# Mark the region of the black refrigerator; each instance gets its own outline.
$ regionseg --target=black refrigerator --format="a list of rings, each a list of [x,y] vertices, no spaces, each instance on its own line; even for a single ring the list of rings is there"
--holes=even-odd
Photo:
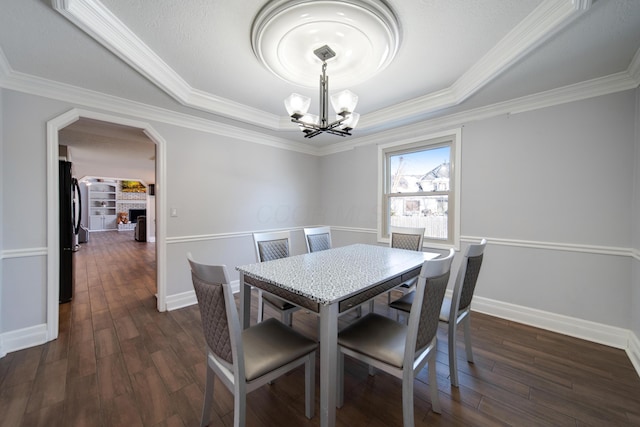
[[[74,282],[74,254],[79,249],[78,240],[78,233],[80,228],[81,212],[81,202],[79,185],[76,179],[72,177],[72,163],[65,161],[59,161],[59,218],[60,264],[59,281],[60,285],[59,302],[64,303],[71,301],[73,296]]]

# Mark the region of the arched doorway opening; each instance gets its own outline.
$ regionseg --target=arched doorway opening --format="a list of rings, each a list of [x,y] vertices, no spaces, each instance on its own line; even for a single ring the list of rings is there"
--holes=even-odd
[[[166,311],[166,247],[165,243],[166,233],[166,228],[164,216],[166,178],[165,164],[166,142],[148,123],[106,114],[77,109],[73,109],[47,122],[47,254],[47,341],[55,339],[58,335],[60,250],[59,245],[59,183],[58,170],[59,148],[59,131],[82,118],[91,119],[140,129],[156,146],[156,157],[155,161],[156,177],[155,191],[157,284],[157,310]]]

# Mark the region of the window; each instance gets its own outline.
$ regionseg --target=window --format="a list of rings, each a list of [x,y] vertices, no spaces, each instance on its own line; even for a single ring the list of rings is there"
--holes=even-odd
[[[425,227],[425,244],[434,247],[459,247],[459,179],[460,129],[433,136],[419,141],[406,141],[379,147],[381,195],[380,224],[379,237],[382,241],[389,238],[389,226],[412,227]]]

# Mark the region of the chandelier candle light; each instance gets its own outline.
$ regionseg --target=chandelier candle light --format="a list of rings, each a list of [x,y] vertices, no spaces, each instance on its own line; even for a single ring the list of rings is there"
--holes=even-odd
[[[315,55],[322,61],[322,73],[320,77],[320,116],[307,114],[311,99],[302,95],[293,93],[284,101],[285,107],[293,122],[299,124],[301,129],[305,134],[305,138],[311,138],[324,132],[341,136],[351,135],[350,131],[354,129],[359,119],[359,114],[354,112],[358,99],[357,95],[348,90],[342,91],[331,96],[331,103],[337,115],[335,121],[329,123],[328,114],[328,78],[326,74],[327,60],[335,57],[335,53],[329,46],[325,45],[313,51]]]

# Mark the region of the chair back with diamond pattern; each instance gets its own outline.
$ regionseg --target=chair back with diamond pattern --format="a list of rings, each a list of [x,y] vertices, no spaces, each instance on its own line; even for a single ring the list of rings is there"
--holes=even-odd
[[[254,240],[256,248],[256,253],[258,256],[258,262],[269,261],[288,257],[290,253],[289,243],[290,239],[290,234],[287,230],[283,232],[259,233],[254,233]]]
[[[331,249],[332,245],[330,227],[326,226],[320,227],[304,228],[305,241],[307,246],[308,253]]]
[[[418,251],[422,251],[423,240],[424,238],[425,228],[395,227],[390,227],[390,247],[394,248]]]
[[[190,252],[187,256],[192,272],[192,280],[197,299],[200,312],[204,337],[209,349],[219,360],[224,361],[227,368],[233,372],[234,360],[233,356],[235,341],[230,324],[233,320],[228,313],[228,303],[225,294],[225,287],[229,288],[229,279],[225,265],[206,265],[195,262]],[[232,292],[228,288],[226,292]],[[233,309],[236,310],[235,303]]]
[[[413,358],[416,351],[421,351],[431,343],[436,335],[438,329],[440,310],[450,276],[450,271],[455,252],[452,248],[446,257],[429,260],[424,263],[417,283],[413,305],[410,313],[406,345],[414,350],[405,352],[405,363],[413,363]]]

